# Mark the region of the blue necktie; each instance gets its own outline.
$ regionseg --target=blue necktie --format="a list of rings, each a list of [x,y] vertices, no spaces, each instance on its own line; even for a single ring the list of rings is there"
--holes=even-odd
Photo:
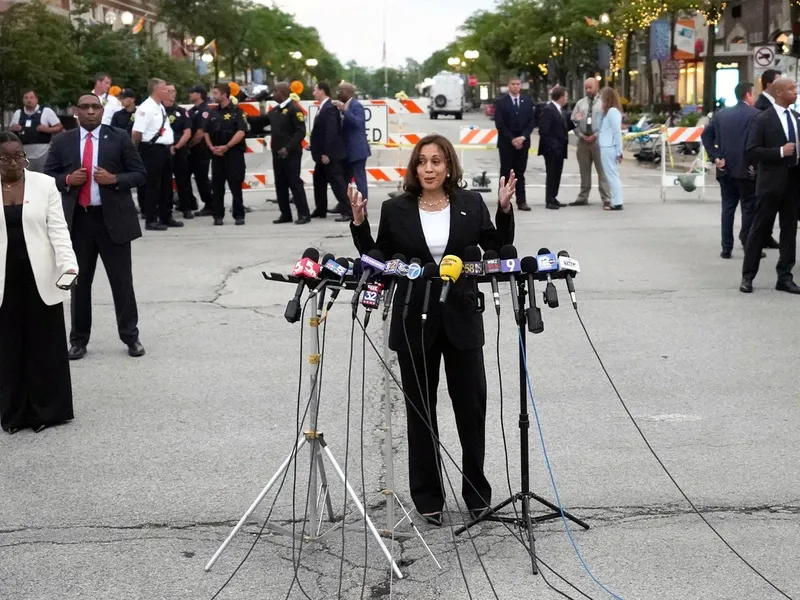
[[[790,157],[788,157],[790,162],[793,164],[797,164],[797,149],[796,145],[797,141],[795,129],[791,112],[787,109],[785,112],[787,122],[788,132],[788,141],[795,144],[795,153]]]

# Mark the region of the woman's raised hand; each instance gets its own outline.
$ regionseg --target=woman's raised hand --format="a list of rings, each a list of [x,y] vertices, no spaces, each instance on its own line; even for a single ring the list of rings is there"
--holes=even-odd
[[[500,185],[498,193],[498,202],[500,207],[503,212],[509,212],[511,205],[511,200],[515,193],[517,179],[513,170],[511,170],[509,175],[508,182],[506,182],[505,177],[501,177],[500,181]]]
[[[353,216],[353,221],[354,225],[359,226],[364,222],[366,217],[365,214],[366,202],[361,193],[357,190],[356,186],[352,184],[348,186],[348,197],[351,205]]]

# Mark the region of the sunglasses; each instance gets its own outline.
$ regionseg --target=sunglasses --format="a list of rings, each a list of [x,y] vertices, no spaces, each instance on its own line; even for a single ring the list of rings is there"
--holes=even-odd
[[[103,108],[102,105],[95,103],[91,104],[78,104],[77,107],[78,109],[87,111],[90,110],[100,110]]]
[[[20,164],[26,160],[26,153],[20,153],[15,155],[4,155],[0,156],[0,164],[8,165],[15,162]]]

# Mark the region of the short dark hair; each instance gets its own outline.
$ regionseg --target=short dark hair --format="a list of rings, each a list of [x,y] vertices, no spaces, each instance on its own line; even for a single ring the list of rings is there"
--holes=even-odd
[[[33,93],[38,99],[38,95],[35,90],[31,88],[26,88],[28,89],[23,89],[23,96],[29,93]]]
[[[567,89],[557,84],[551,91],[550,96],[553,101],[557,101],[564,97],[567,93]]]
[[[773,69],[768,69],[764,71],[761,77],[761,81],[762,89],[766,89],[767,86],[772,84],[775,80],[781,76],[781,72],[777,70]]]
[[[743,81],[736,85],[734,92],[735,96],[738,101],[743,101],[747,95],[753,91],[754,85],[752,82]]]
[[[417,167],[419,163],[422,148],[427,145],[434,144],[439,147],[444,156],[449,176],[445,180],[443,187],[446,194],[451,197],[462,187],[463,172],[458,160],[456,150],[448,139],[438,134],[431,134],[420,139],[413,149],[405,176],[403,190],[416,198],[422,194],[422,187],[417,172]]]
[[[218,84],[214,86],[214,89],[218,90],[219,92],[224,94],[228,97],[230,97],[231,93],[229,84],[227,83],[218,83]]]
[[[94,80],[95,84],[96,82],[104,80],[106,78],[110,78],[108,74],[104,72],[97,72],[94,76],[93,82]]]
[[[0,144],[11,143],[17,143],[22,145],[20,138],[13,133],[8,131],[2,131],[0,134]]]
[[[325,92],[326,96],[330,97],[331,95],[331,88],[328,82],[324,81],[320,81],[316,83],[316,87],[324,92]]]

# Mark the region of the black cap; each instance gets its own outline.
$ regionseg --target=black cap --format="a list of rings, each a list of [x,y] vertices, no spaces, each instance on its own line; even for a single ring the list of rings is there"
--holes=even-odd
[[[527,273],[538,273],[538,264],[535,257],[528,256],[521,259],[521,268],[522,272]]]
[[[188,91],[189,94],[193,93],[197,93],[201,94],[202,97],[207,97],[208,93],[208,92],[205,86],[201,85],[198,84],[190,88]]]
[[[518,254],[516,248],[512,245],[508,244],[501,247],[499,254],[499,258],[502,260],[517,258]]]
[[[423,270],[422,275],[423,279],[431,279],[439,277],[439,266],[435,263],[431,262],[431,263],[426,264]]]
[[[134,90],[130,88],[124,88],[121,92],[119,96],[120,99],[129,98],[136,98],[136,94]]]
[[[496,251],[492,250],[487,250],[484,254],[484,260],[490,260],[497,259],[498,255]]]
[[[304,251],[302,258],[308,258],[315,262],[319,261],[320,256],[319,252],[316,248],[310,247]]]

